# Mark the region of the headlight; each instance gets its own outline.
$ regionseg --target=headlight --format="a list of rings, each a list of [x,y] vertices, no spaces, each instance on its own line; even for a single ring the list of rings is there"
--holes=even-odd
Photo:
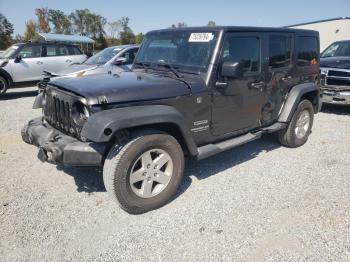
[[[90,112],[87,106],[82,103],[82,102],[79,101],[74,103],[72,109],[71,114],[72,112],[72,118],[75,123],[76,124],[81,127],[82,126],[83,126],[89,117],[90,116]]]

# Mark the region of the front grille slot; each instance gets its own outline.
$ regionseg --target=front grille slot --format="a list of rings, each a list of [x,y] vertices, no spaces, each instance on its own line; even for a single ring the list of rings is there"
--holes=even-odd
[[[327,78],[326,86],[327,85],[342,86],[350,86],[350,80],[342,79]]]
[[[349,77],[350,79],[350,72],[339,71],[335,70],[329,70],[328,72],[328,76],[343,77]]]
[[[74,132],[72,128],[71,115],[71,107],[69,102],[63,99],[56,95],[52,95],[49,91],[47,94],[46,92],[46,104],[44,112],[45,114],[45,118],[48,123],[54,127],[66,133],[70,133],[73,134]]]

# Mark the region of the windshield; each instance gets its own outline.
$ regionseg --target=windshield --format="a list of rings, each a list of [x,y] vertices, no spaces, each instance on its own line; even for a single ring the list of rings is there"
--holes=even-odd
[[[107,48],[99,52],[95,55],[86,60],[84,64],[90,65],[94,65],[96,64],[101,65],[106,63],[110,60],[122,50],[122,48],[114,47],[109,47],[111,48]]]
[[[19,46],[15,45],[12,46],[7,49],[2,53],[0,55],[1,58],[8,58],[10,57],[15,53]]]
[[[146,35],[135,61],[135,64],[139,63],[144,64],[166,64],[178,69],[193,70],[193,71],[206,72],[217,40],[218,32],[210,31],[193,32],[188,30],[180,31],[175,30],[173,31],[168,31],[151,33]]]
[[[326,57],[345,56],[350,56],[350,42],[340,42],[338,43],[334,43],[327,48],[322,54],[321,57]]]

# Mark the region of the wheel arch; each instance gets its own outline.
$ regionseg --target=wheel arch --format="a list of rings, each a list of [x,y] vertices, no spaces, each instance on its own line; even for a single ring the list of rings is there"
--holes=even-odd
[[[7,71],[2,68],[0,68],[0,76],[4,77],[7,81],[9,86],[11,86],[13,82],[13,80],[11,76]]]
[[[318,110],[320,101],[320,90],[318,86],[314,83],[304,83],[295,86],[291,89],[284,105],[278,119],[279,122],[288,122],[291,120],[294,113],[297,107],[300,102],[301,101],[305,99],[309,100],[313,105],[315,111],[317,114]]]
[[[124,136],[125,134],[129,134],[141,129],[152,129],[162,131],[175,137],[185,151],[187,151],[192,155],[198,155],[197,147],[186,124],[184,119],[180,112],[171,106],[161,105],[151,105],[149,106],[139,106],[113,109],[100,112],[92,115],[82,129],[81,135],[95,142],[109,142],[114,140],[120,136]]]

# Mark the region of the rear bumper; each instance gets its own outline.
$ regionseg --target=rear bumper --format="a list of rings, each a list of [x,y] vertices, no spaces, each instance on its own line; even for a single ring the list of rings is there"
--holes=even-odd
[[[322,102],[324,103],[333,104],[350,105],[350,90],[340,90],[327,88],[322,90]]]
[[[21,133],[23,141],[29,144],[36,145],[39,149],[38,158],[42,161],[57,164],[61,163],[65,165],[76,166],[101,166],[109,143],[82,142],[61,132],[42,122],[42,117],[31,120],[22,130]]]

